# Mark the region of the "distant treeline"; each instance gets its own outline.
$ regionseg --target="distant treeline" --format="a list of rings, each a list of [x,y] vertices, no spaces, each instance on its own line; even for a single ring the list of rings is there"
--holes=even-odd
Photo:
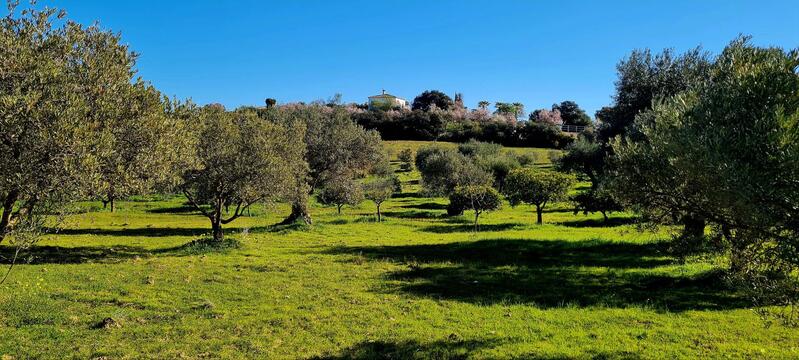
[[[561,125],[574,125],[592,127],[593,123],[588,115],[574,101],[565,101],[553,105],[551,109],[538,109],[530,113],[526,120],[518,120],[525,115],[523,103],[494,102],[495,111],[489,111],[490,101],[479,101],[477,109],[467,109],[462,102],[463,94],[455,94],[455,100],[442,92],[435,90],[428,90],[414,98],[411,109],[387,106],[369,106],[365,104],[342,104],[340,94],[327,101],[316,101],[315,105],[324,105],[346,109],[352,119],[358,124],[367,129],[377,130],[385,140],[434,140],[458,142],[464,142],[472,139],[515,147],[565,148],[573,142],[574,138],[561,132]],[[266,99],[267,107],[274,107],[277,102],[273,99]]]
[[[483,120],[466,117],[457,117],[454,112],[437,110],[431,111],[418,110],[408,111],[396,111],[372,110],[352,113],[352,117],[357,123],[365,128],[377,130],[384,140],[433,140],[463,142],[472,139],[500,144],[505,146],[524,147],[564,148],[573,142],[573,138],[561,131],[558,125],[527,121],[520,122],[494,119],[490,118]]]

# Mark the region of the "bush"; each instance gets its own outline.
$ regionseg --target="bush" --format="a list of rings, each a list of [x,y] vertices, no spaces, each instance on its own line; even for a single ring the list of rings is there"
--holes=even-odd
[[[554,148],[561,149],[566,147],[574,141],[572,137],[562,132],[558,126],[547,124],[531,122],[527,122],[518,129],[518,134],[519,142],[515,145],[520,146],[533,147]]]
[[[492,174],[494,181],[494,186],[501,191],[503,189],[505,182],[507,176],[511,170],[521,167],[521,166],[516,157],[506,155],[504,156],[492,157],[481,159],[479,162],[481,166]]]
[[[470,185],[486,185],[491,184],[493,180],[492,175],[469,158],[452,149],[447,149],[433,146],[423,148],[418,151],[416,160],[417,166],[422,176],[422,183],[426,192],[433,195],[449,195],[457,186]]]
[[[520,154],[514,155],[516,162],[518,162],[520,166],[528,167],[529,166],[533,166],[539,163],[544,162],[543,157],[540,153],[536,152],[527,152]]]
[[[501,155],[500,154],[502,150],[502,146],[498,144],[488,142],[484,142],[478,141],[474,139],[471,139],[467,142],[459,144],[458,151],[465,156],[476,157],[480,156],[485,157]]]
[[[398,158],[401,163],[400,168],[404,171],[412,171],[413,155],[413,151],[409,148],[405,148],[399,153]]]

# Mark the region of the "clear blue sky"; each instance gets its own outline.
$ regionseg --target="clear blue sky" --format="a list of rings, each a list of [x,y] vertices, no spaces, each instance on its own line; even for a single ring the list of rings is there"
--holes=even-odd
[[[799,0],[636,1],[438,1],[277,1],[47,0],[39,3],[64,8],[71,18],[86,24],[98,20],[103,27],[122,33],[124,41],[141,54],[138,66],[140,75],[167,94],[193,99],[200,104],[218,102],[230,107],[262,104],[265,98],[274,97],[280,102],[314,100],[342,92],[345,101],[362,102],[382,89],[411,100],[424,89],[439,89],[451,95],[456,91],[463,93],[467,106],[474,107],[478,100],[524,102],[527,111],[567,99],[576,101],[590,113],[611,101],[616,63],[634,48],[674,48],[681,51],[700,44],[715,53],[740,33],[753,35],[755,44],[799,48]]]

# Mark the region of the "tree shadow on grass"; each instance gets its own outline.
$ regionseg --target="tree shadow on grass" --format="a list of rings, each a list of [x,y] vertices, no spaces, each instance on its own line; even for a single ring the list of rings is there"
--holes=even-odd
[[[108,246],[82,246],[74,247],[52,246],[41,246],[37,245],[21,251],[16,259],[16,264],[71,264],[94,263],[116,263],[136,258],[146,258],[158,256],[185,256],[216,252],[222,252],[238,248],[242,245],[238,241],[231,239],[225,239],[221,244],[213,243],[200,239],[172,247],[149,249],[137,246],[112,245]],[[11,246],[0,246],[0,264],[9,265],[14,259],[16,248]]]
[[[385,211],[381,213],[388,217],[407,219],[442,219],[448,216],[445,213],[429,211],[409,210],[404,211]]]
[[[301,231],[308,230],[311,226],[300,221],[296,221],[288,224],[282,224],[280,223],[271,225],[263,226],[258,226],[249,228],[249,232],[254,233],[273,233],[284,234],[296,231]]]
[[[472,222],[461,219],[458,225],[433,225],[421,228],[420,231],[440,234],[466,232],[472,232],[476,230]],[[502,223],[500,224],[480,224],[478,231],[482,232],[501,231],[509,230],[517,228],[525,228],[527,225],[519,223]]]
[[[636,352],[625,350],[619,351],[588,351],[580,356],[576,357],[573,355],[553,355],[529,354],[522,355],[514,358],[529,360],[567,360],[580,359],[603,360],[638,360],[644,358]]]
[[[309,358],[316,360],[350,360],[373,359],[468,359],[469,354],[480,349],[495,347],[501,343],[496,340],[461,340],[453,333],[448,339],[426,343],[422,343],[414,340],[408,340],[399,342],[379,341],[367,341],[361,342],[334,355],[319,356]]]
[[[141,247],[131,246],[85,246],[73,247],[51,246],[41,246],[37,245],[20,252],[16,260],[16,264],[76,264],[96,262],[105,262],[114,263],[137,257],[147,257],[153,254],[151,251]],[[9,246],[2,246],[0,249],[0,263],[5,265],[11,264],[14,259],[16,248]]]
[[[145,210],[149,213],[158,214],[179,214],[198,215],[202,214],[194,207],[190,205],[180,205],[182,206],[166,207],[161,207]]]
[[[426,203],[407,205],[403,205],[399,207],[412,209],[431,210],[446,210],[448,205],[444,204],[430,202],[426,202]]]
[[[401,198],[423,198],[425,197],[422,193],[418,192],[405,192],[401,193],[397,193],[392,195],[392,198],[396,199]]]
[[[324,224],[335,225],[345,225],[349,223],[350,222],[346,219],[333,219],[335,220],[324,221],[320,222]]]
[[[610,218],[606,220],[600,219],[586,219],[566,221],[557,224],[568,227],[580,228],[589,227],[595,228],[600,227],[615,227],[634,224],[638,223],[638,219],[633,217],[618,217],[614,218]]]
[[[132,228],[112,229],[90,228],[68,229],[51,230],[48,232],[60,235],[93,235],[106,236],[129,237],[157,237],[180,236],[185,236],[194,237],[210,233],[210,228],[174,228],[152,227],[145,227],[143,228]],[[224,229],[228,231],[231,229]]]
[[[407,340],[399,342],[379,341],[367,341],[361,342],[332,355],[317,356],[308,358],[314,360],[354,360],[377,359],[469,359],[473,353],[483,349],[490,349],[509,343],[498,339],[464,340],[458,339],[457,335],[453,334],[446,340],[442,340],[425,343],[413,340]],[[642,358],[635,353],[630,351],[606,352],[597,352],[591,351],[583,355],[588,359],[594,359],[635,360]],[[525,354],[513,358],[531,360],[559,360],[574,359],[574,356],[564,355]]]
[[[657,309],[680,311],[696,309],[725,309],[752,306],[738,295],[724,287],[721,273],[716,271],[706,272],[690,276],[674,276],[652,273],[653,268],[674,263],[673,259],[662,254],[663,243],[636,244],[595,240],[581,241],[497,239],[471,242],[423,245],[376,247],[341,247],[328,251],[333,254],[351,254],[375,260],[387,260],[407,265],[407,268],[387,274],[384,282],[378,290],[390,293],[408,293],[418,296],[483,304],[508,303],[531,303],[543,308],[570,306],[606,306],[611,307],[650,306]]]

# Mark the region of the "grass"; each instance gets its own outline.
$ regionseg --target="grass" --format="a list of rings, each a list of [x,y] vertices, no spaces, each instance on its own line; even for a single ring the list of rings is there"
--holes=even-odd
[[[564,203],[545,213],[545,224],[536,227],[532,208],[525,206],[484,214],[480,233],[471,232],[470,216],[445,218],[445,200],[419,197],[418,173],[402,173],[404,192],[383,205],[387,221],[375,224],[369,202],[337,215],[335,209],[313,205],[314,226],[272,227],[290,210],[285,206],[258,209],[227,227],[228,244],[211,248],[195,241],[209,234],[209,221],[187,209],[181,197],[121,202],[116,213],[97,211],[73,216],[62,233],[49,236],[24,254],[0,292],[0,353],[16,358],[288,358],[311,359],[433,358],[618,359],[655,358],[799,358],[799,330],[774,324],[769,328],[752,310],[749,301],[723,286],[715,259],[694,259],[682,264],[662,251],[668,234],[638,233],[628,215],[616,214],[605,224],[599,215],[573,215]],[[0,245],[0,256],[8,257],[10,249]]]

